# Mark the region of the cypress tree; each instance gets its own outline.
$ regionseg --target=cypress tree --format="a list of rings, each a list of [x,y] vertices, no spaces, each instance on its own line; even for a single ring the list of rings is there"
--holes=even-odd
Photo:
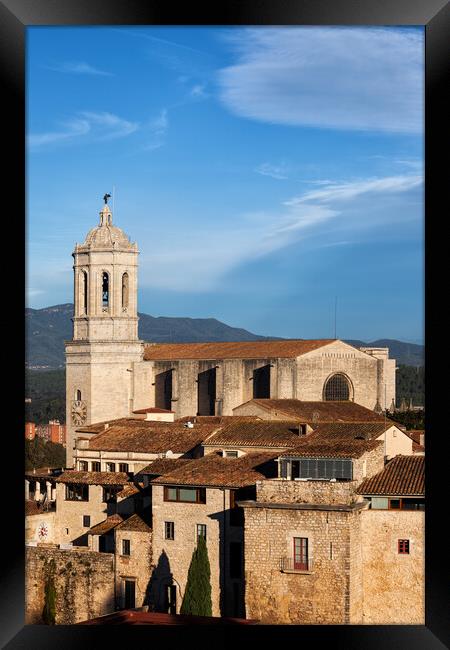
[[[42,617],[44,623],[48,625],[55,625],[56,601],[56,592],[53,577],[49,577],[46,582],[45,591],[45,600],[43,612]]]
[[[203,616],[212,616],[211,586],[210,581],[210,566],[205,539],[201,536],[199,536],[196,549],[194,550],[189,569],[185,592],[180,610],[180,614]]]

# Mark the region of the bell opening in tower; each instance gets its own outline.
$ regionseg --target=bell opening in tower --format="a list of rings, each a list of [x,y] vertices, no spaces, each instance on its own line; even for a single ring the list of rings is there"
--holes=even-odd
[[[107,272],[103,272],[102,279],[102,307],[104,308],[108,308],[109,306],[109,276]]]

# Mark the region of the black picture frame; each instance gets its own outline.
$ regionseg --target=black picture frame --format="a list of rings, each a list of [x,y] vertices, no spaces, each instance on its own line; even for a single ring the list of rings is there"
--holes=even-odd
[[[3,327],[4,427],[3,436],[6,477],[3,483],[3,535],[6,545],[2,554],[2,580],[0,618],[0,643],[9,650],[15,649],[100,647],[106,644],[106,628],[99,626],[24,626],[24,549],[22,492],[23,488],[23,390],[24,347],[23,296],[17,288],[25,285],[25,155],[24,148],[26,27],[40,25],[129,25],[134,24],[163,25],[293,25],[424,25],[426,38],[425,57],[426,84],[425,137],[426,188],[425,199],[425,287],[427,443],[426,464],[427,507],[426,514],[426,620],[424,626],[290,626],[224,628],[183,628],[121,627],[109,638],[108,647],[142,645],[157,639],[167,644],[196,642],[228,643],[238,637],[244,643],[262,642],[270,633],[270,642],[285,642],[287,637],[296,643],[331,644],[333,648],[436,649],[450,646],[449,615],[448,554],[443,543],[447,512],[445,506],[448,470],[444,450],[446,430],[439,418],[447,405],[446,378],[438,381],[438,344],[442,360],[446,360],[445,320],[446,282],[441,279],[446,266],[448,244],[441,227],[446,218],[447,159],[446,138],[448,103],[445,96],[450,18],[450,8],[445,0],[286,0],[280,4],[270,0],[248,1],[224,1],[218,5],[190,2],[176,7],[158,0],[0,0],[0,45],[6,149],[3,153],[6,163],[3,175],[3,231],[8,248],[13,254],[12,262],[4,265],[3,307],[9,311]],[[13,198],[9,212],[4,207],[5,198]]]

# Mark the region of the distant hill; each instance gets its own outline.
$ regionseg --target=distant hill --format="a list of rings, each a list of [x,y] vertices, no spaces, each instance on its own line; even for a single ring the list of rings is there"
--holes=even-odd
[[[423,345],[403,342],[391,339],[381,339],[368,343],[358,340],[346,340],[346,342],[356,347],[389,347],[389,357],[397,360],[397,365],[403,365],[419,367],[424,365],[424,353],[425,349]]]
[[[67,303],[37,310],[29,308],[25,309],[26,325],[26,350],[27,366],[31,368],[63,368],[65,363],[64,350],[64,340],[69,340],[72,335],[72,326],[73,304]],[[214,318],[203,319],[164,317],[156,317],[139,313],[139,336],[143,341],[162,342],[246,341],[273,340],[280,337],[266,337],[254,334],[244,329],[231,327]],[[389,347],[391,357],[396,359],[398,364],[418,367],[424,365],[424,346],[387,339],[382,339],[368,343],[357,340],[347,340],[351,345],[373,347]]]
[[[26,351],[27,365],[32,368],[63,368],[65,363],[64,348],[64,340],[69,340],[72,336],[72,328],[73,304],[67,303],[37,310],[29,308],[25,309],[26,325]],[[155,317],[145,314],[139,313],[139,339],[158,343],[169,342],[241,341],[249,341],[266,340],[271,337],[258,336],[244,329],[231,327],[213,318],[204,319],[165,317]]]

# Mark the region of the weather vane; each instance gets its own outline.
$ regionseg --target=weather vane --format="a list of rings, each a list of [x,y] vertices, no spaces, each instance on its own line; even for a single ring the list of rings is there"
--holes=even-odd
[[[107,199],[111,197],[112,196],[108,193],[106,193],[103,198],[105,203],[106,205],[108,201],[109,200]]]

